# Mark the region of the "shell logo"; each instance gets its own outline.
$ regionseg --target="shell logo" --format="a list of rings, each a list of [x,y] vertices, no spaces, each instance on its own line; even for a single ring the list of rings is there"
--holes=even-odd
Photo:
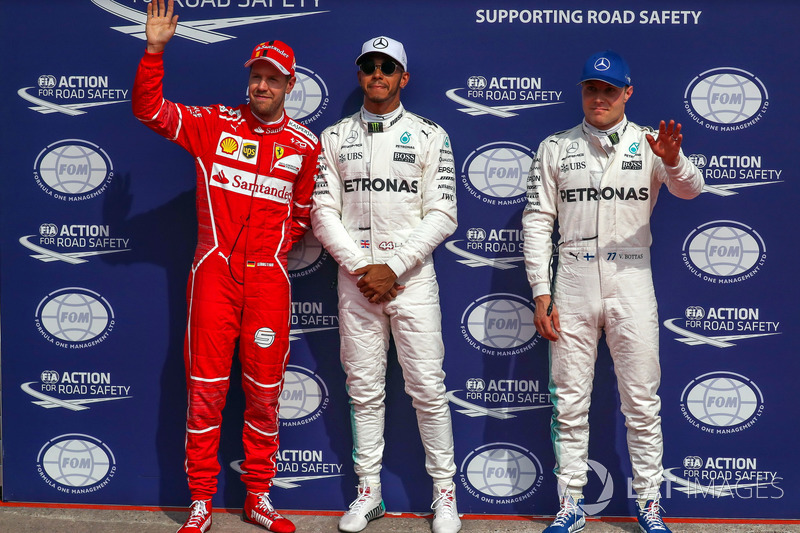
[[[238,143],[235,139],[231,137],[227,137],[220,142],[220,147],[223,152],[228,155],[232,155],[237,151],[239,147]]]

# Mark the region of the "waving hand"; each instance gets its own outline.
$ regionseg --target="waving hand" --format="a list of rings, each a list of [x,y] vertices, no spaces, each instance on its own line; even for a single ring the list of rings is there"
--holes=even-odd
[[[667,126],[662,119],[659,126],[659,131],[657,139],[648,134],[646,138],[654,154],[662,159],[665,165],[672,166],[677,166],[679,159],[679,152],[682,141],[681,124],[676,124],[672,119]]]
[[[166,8],[164,0],[153,0],[147,7],[146,35],[147,41],[147,51],[151,53],[159,53],[163,51],[166,44],[174,35],[177,25],[178,15],[173,15],[173,0],[169,0]]]

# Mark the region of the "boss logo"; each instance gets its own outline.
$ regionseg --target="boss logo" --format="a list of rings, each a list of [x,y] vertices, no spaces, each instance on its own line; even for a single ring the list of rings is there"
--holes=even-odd
[[[411,153],[395,152],[393,158],[395,162],[415,163],[415,154]]]

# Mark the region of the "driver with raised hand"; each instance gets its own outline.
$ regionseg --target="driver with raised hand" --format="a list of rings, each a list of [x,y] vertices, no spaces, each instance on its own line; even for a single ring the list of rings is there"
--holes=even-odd
[[[589,425],[588,417],[598,342],[603,331],[613,359],[623,413],[626,419],[628,449],[633,471],[632,489],[636,492],[639,527],[643,533],[669,531],[660,516],[660,486],[663,479],[660,404],[659,324],[650,264],[650,217],[662,184],[678,198],[691,199],[700,194],[705,184],[701,172],[681,153],[681,124],[660,122],[657,138],[652,129],[628,121],[624,107],[633,94],[629,66],[617,53],[607,49],[588,58],[580,80],[584,117],[582,124],[547,137],[539,146],[528,176],[527,204],[522,217],[526,271],[535,302],[534,323],[539,333],[550,341],[550,391],[554,408],[551,425],[561,510],[545,533],[574,533],[584,530],[583,488],[587,481]],[[554,287],[551,280],[552,236],[556,219],[559,227],[558,270]]]
[[[153,0],[147,7],[147,49],[138,67],[132,99],[134,115],[151,129],[187,150],[195,158],[198,230],[197,245],[187,288],[188,323],[184,351],[187,390],[186,455],[185,467],[192,500],[190,515],[178,533],[202,533],[210,528],[212,502],[220,466],[217,458],[223,409],[229,385],[232,359],[237,343],[242,369],[242,385],[246,402],[242,440],[245,454],[242,478],[247,490],[244,506],[244,519],[277,533],[292,533],[296,527],[273,508],[269,493],[276,470],[276,454],[278,447],[278,403],[288,358],[291,298],[286,254],[310,227],[310,207],[319,150],[318,139],[306,128],[290,119],[284,111],[285,97],[296,84],[294,51],[280,40],[259,43],[243,66],[249,67],[248,103],[234,107],[219,105],[200,107],[177,104],[162,97],[163,49],[176,32],[178,16],[173,14],[173,0]]]

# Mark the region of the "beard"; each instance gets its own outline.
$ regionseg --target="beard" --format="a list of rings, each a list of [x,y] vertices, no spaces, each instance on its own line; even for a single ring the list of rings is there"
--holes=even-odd
[[[273,94],[271,99],[262,100],[255,98],[251,94],[250,101],[250,106],[252,113],[262,120],[269,122],[277,120],[280,116],[285,98]]]

